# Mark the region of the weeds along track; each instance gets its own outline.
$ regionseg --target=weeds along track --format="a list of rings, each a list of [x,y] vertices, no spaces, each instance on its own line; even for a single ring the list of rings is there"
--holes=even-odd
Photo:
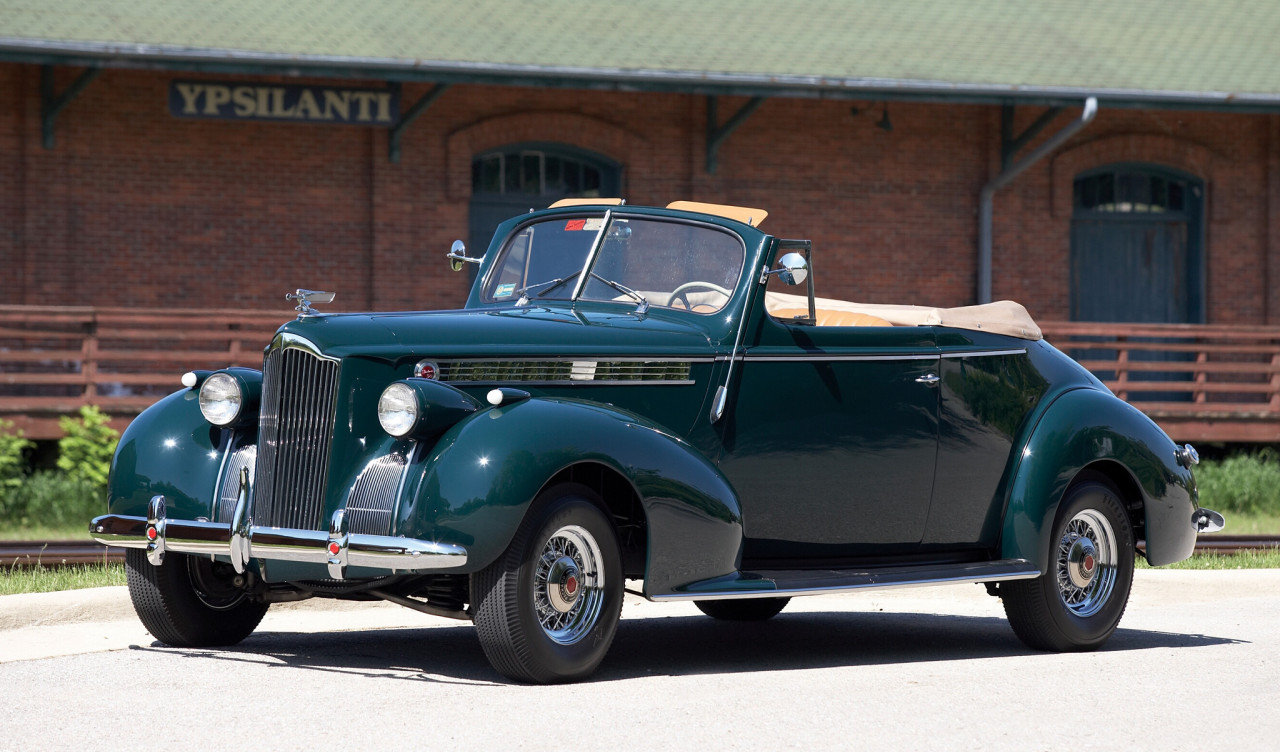
[[[72,565],[102,563],[119,563],[124,561],[124,548],[107,547],[93,541],[67,540],[41,541],[16,541],[0,541],[0,568],[43,567],[51,568]],[[1280,548],[1280,536],[1270,535],[1236,535],[1202,535],[1197,542],[1196,553],[1234,554],[1241,551]]]

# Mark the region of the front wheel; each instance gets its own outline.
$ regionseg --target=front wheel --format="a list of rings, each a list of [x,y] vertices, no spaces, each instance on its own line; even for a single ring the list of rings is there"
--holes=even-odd
[[[1132,529],[1125,507],[1113,485],[1101,478],[1091,478],[1074,484],[1068,491],[1056,519],[1053,532],[1054,548],[1047,572],[1036,579],[1001,583],[1000,593],[1007,616],[1014,631],[1023,642],[1034,649],[1053,651],[1095,650],[1113,634],[1126,608],[1134,571],[1134,542]]]
[[[175,647],[207,647],[232,645],[240,642],[252,633],[267,611],[269,604],[251,600],[229,564],[213,562],[209,558],[170,553],[159,567],[151,565],[144,550],[131,548],[126,551],[126,571],[128,588],[133,605],[145,628],[159,641]]]
[[[513,680],[540,683],[571,681],[590,675],[602,661],[613,640],[621,610],[623,583],[620,551],[611,521],[596,504],[597,498],[587,487],[565,484],[540,495],[504,555],[472,578],[474,619],[481,645],[494,668]]]

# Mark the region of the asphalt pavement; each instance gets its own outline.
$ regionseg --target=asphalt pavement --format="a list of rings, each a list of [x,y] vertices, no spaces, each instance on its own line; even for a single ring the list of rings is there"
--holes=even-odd
[[[1280,570],[1138,571],[1128,611],[1114,638],[1097,653],[1051,654],[1029,651],[1011,634],[998,601],[971,584],[795,599],[779,617],[761,624],[730,624],[703,617],[691,604],[653,604],[628,595],[614,649],[587,683],[547,687],[510,684],[490,669],[469,625],[428,616],[392,605],[312,601],[273,607],[257,632],[238,647],[220,650],[173,649],[156,643],[137,622],[123,588],[0,597],[0,750],[232,747],[260,750],[325,748],[648,749],[1228,750],[1280,749]]]

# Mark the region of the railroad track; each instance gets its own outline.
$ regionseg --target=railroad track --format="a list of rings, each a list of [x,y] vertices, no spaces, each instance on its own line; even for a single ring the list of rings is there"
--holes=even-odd
[[[117,547],[107,547],[93,541],[69,540],[53,541],[0,541],[0,567],[6,568],[39,566],[54,567],[79,564],[119,563],[124,561],[124,549]],[[1248,550],[1262,550],[1280,547],[1280,536],[1248,535],[1228,535],[1210,534],[1199,537],[1196,547],[1196,553],[1212,552],[1222,554],[1232,554]]]

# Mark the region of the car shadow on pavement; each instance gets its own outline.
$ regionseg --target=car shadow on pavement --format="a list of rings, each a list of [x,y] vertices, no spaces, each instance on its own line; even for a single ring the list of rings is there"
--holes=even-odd
[[[756,623],[728,622],[689,616],[622,620],[610,654],[589,681],[622,680],[646,676],[752,672],[966,660],[999,657],[1047,655],[1024,647],[1003,618],[910,613],[799,612]],[[235,647],[212,650],[174,649],[158,643],[135,650],[179,654],[187,657],[283,666],[367,677],[483,685],[505,683],[490,667],[470,626],[315,633],[260,632]],[[1120,628],[1100,652],[1201,647],[1243,643],[1231,638]]]

